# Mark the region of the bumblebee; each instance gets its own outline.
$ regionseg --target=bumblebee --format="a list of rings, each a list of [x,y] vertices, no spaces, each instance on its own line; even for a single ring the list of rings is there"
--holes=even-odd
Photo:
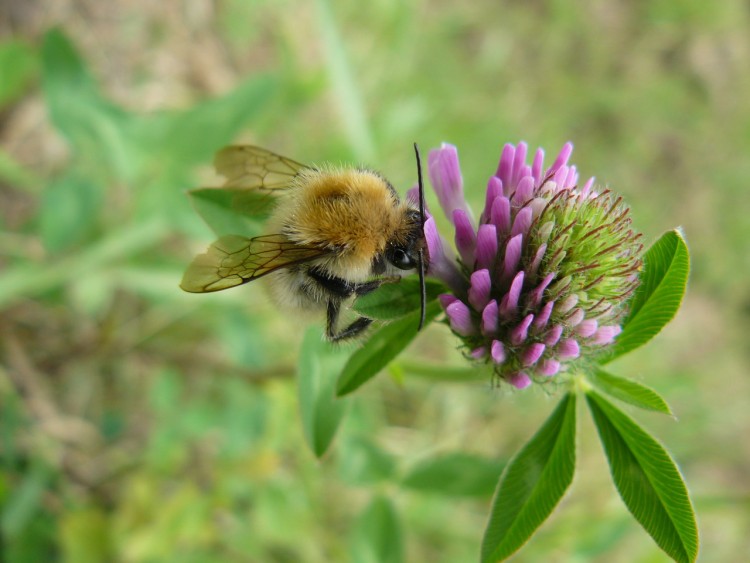
[[[267,276],[273,297],[279,305],[298,310],[326,311],[326,338],[335,342],[357,337],[372,323],[372,319],[362,316],[341,327],[339,319],[343,306],[354,299],[375,290],[384,282],[394,281],[414,270],[418,272],[422,291],[420,329],[424,321],[425,300],[424,279],[425,264],[424,201],[419,151],[415,143],[419,182],[419,206],[399,199],[396,189],[380,174],[368,169],[329,166],[308,166],[256,146],[229,146],[218,152],[214,160],[215,170],[227,180],[223,186],[257,191],[275,199],[266,234],[251,238],[238,235],[223,236],[195,258],[185,272],[180,286],[185,291],[195,293],[215,292],[237,286]]]

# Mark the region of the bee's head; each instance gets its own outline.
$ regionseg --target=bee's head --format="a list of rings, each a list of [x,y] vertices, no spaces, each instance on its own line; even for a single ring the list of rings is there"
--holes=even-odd
[[[419,268],[422,260],[421,255],[425,245],[421,216],[419,210],[407,209],[404,218],[403,226],[396,240],[389,242],[385,251],[385,260],[391,265],[400,270],[413,270]]]

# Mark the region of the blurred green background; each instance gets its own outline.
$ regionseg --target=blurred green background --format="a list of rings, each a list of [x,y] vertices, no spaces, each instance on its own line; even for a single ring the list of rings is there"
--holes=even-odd
[[[750,6],[742,0],[625,2],[374,0],[370,2],[283,1],[1,0],[0,16],[0,561],[236,561],[240,562],[407,561],[476,561],[497,471],[549,413],[556,398],[536,389],[517,393],[482,382],[441,382],[418,377],[421,362],[460,363],[445,326],[431,326],[389,371],[357,392],[332,450],[319,462],[308,449],[302,434],[294,373],[303,332],[297,320],[278,313],[256,285],[204,297],[184,294],[177,287],[183,268],[213,237],[191,206],[185,189],[213,183],[212,152],[230,142],[253,142],[304,162],[363,162],[383,171],[402,192],[414,183],[413,140],[425,150],[447,140],[459,147],[468,196],[478,208],[504,142],[527,141],[553,155],[567,139],[575,142],[574,164],[625,196],[648,242],[674,226],[682,225],[694,259],[687,299],[678,317],[651,344],[617,363],[616,371],[652,386],[668,399],[678,420],[641,412],[637,418],[671,449],[691,489],[699,518],[703,561],[740,561],[750,553],[750,382],[750,265],[747,185],[750,175]],[[665,557],[631,518],[616,495],[591,421],[582,417],[579,472],[570,493],[515,561],[665,561]]]

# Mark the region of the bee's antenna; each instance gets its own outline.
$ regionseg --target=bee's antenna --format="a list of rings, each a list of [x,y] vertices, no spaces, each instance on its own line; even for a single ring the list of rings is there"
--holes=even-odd
[[[418,331],[422,329],[424,325],[426,313],[426,293],[425,276],[424,253],[424,248],[420,247],[418,254],[418,270],[420,286],[420,302],[421,310]],[[421,161],[419,149],[415,141],[414,146],[416,158],[418,175],[418,185],[419,207],[422,234],[424,237],[425,213],[425,205]]]

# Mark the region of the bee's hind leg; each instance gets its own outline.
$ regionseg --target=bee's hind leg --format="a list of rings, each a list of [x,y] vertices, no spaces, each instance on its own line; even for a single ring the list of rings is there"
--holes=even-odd
[[[357,336],[361,333],[372,323],[372,319],[365,317],[359,317],[342,330],[337,332],[336,327],[339,315],[340,307],[340,303],[329,299],[327,309],[327,316],[326,335],[329,340],[333,342],[340,342]]]

